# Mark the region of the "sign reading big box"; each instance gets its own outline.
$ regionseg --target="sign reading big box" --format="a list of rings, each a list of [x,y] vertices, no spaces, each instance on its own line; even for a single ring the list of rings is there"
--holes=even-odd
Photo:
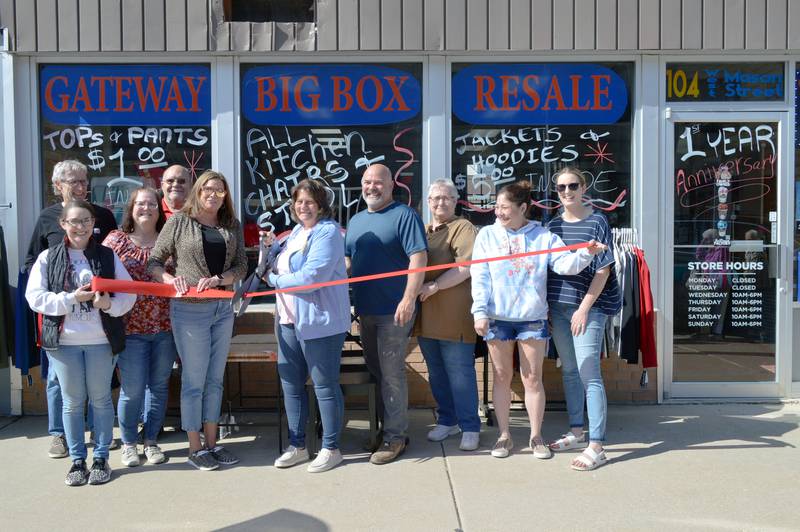
[[[390,167],[395,183],[395,199],[418,209],[421,196],[422,100],[420,65],[407,63],[387,64],[263,64],[243,65],[241,69],[241,104],[242,112],[241,147],[242,210],[245,223],[280,232],[292,226],[289,208],[291,188],[304,178],[318,180],[326,186],[335,218],[344,226],[354,214],[365,207],[360,194],[360,178],[368,165],[380,163]]]
[[[91,200],[112,209],[119,221],[131,191],[144,185],[159,186],[162,172],[171,164],[182,164],[195,175],[212,166],[210,125],[211,109],[211,85],[210,66],[205,64],[89,64],[75,65],[42,65],[39,72],[40,133],[44,205],[55,201],[49,185],[53,167],[58,161],[76,159],[86,164],[89,170]]]
[[[533,191],[534,217],[548,220],[560,206],[552,177],[563,166],[576,167],[582,172],[589,186],[586,201],[607,215],[612,225],[623,226],[630,224],[631,122],[631,92],[634,69],[633,63],[584,64],[580,63],[465,63],[453,65],[452,90],[452,177],[459,191],[462,214],[480,226],[491,223],[497,192],[506,184],[520,180],[530,181]]]

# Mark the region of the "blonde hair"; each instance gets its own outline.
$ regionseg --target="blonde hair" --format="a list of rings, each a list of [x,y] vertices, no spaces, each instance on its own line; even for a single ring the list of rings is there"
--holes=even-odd
[[[587,183],[584,175],[578,168],[570,166],[566,166],[557,171],[553,179],[557,183],[558,179],[563,175],[573,175],[577,177],[582,187],[586,187]]]
[[[181,211],[193,218],[202,210],[200,199],[203,187],[211,180],[218,180],[222,183],[226,193],[223,199],[223,203],[217,214],[218,224],[223,227],[230,229],[234,227],[236,219],[231,196],[231,191],[223,174],[213,170],[205,170],[198,178],[195,182],[184,206]]]

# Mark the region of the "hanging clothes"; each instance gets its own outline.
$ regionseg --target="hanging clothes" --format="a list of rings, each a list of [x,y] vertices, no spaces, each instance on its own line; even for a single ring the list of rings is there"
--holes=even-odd
[[[28,375],[30,368],[40,364],[40,351],[36,344],[36,334],[35,315],[30,309],[25,296],[25,289],[27,285],[28,273],[22,268],[19,273],[15,300],[14,317],[15,322],[14,333],[14,366],[20,370],[22,375]]]
[[[619,356],[631,364],[637,364],[639,358],[640,334],[640,326],[639,322],[641,313],[640,301],[638,263],[636,256],[632,251],[626,251],[624,274],[626,281],[623,293],[623,306],[621,315]]]
[[[640,304],[640,350],[642,354],[642,364],[645,369],[650,368],[657,367],[657,357],[655,331],[655,317],[652,292],[650,282],[650,271],[645,259],[643,250],[637,247],[633,249],[637,257],[638,269]]]

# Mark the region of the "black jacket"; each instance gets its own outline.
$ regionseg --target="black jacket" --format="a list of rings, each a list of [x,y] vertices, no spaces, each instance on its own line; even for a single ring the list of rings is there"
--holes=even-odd
[[[69,256],[67,247],[64,241],[48,249],[47,278],[49,291],[58,293],[64,291],[69,262]],[[93,275],[108,279],[115,279],[115,263],[113,250],[96,242],[93,236],[84,252],[90,265]],[[101,311],[100,316],[103,329],[110,343],[113,355],[123,351],[125,347],[125,329],[123,319],[119,317],[114,317]],[[49,351],[58,349],[61,330],[65,317],[42,315],[42,325],[41,344],[44,349]]]

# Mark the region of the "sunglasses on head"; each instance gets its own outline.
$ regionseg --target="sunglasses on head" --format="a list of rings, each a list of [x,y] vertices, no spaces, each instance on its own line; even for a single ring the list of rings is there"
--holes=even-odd
[[[556,188],[558,192],[563,192],[567,190],[567,188],[572,191],[576,191],[580,188],[580,183],[576,182],[572,182],[574,183],[564,184],[558,184],[557,183]]]

